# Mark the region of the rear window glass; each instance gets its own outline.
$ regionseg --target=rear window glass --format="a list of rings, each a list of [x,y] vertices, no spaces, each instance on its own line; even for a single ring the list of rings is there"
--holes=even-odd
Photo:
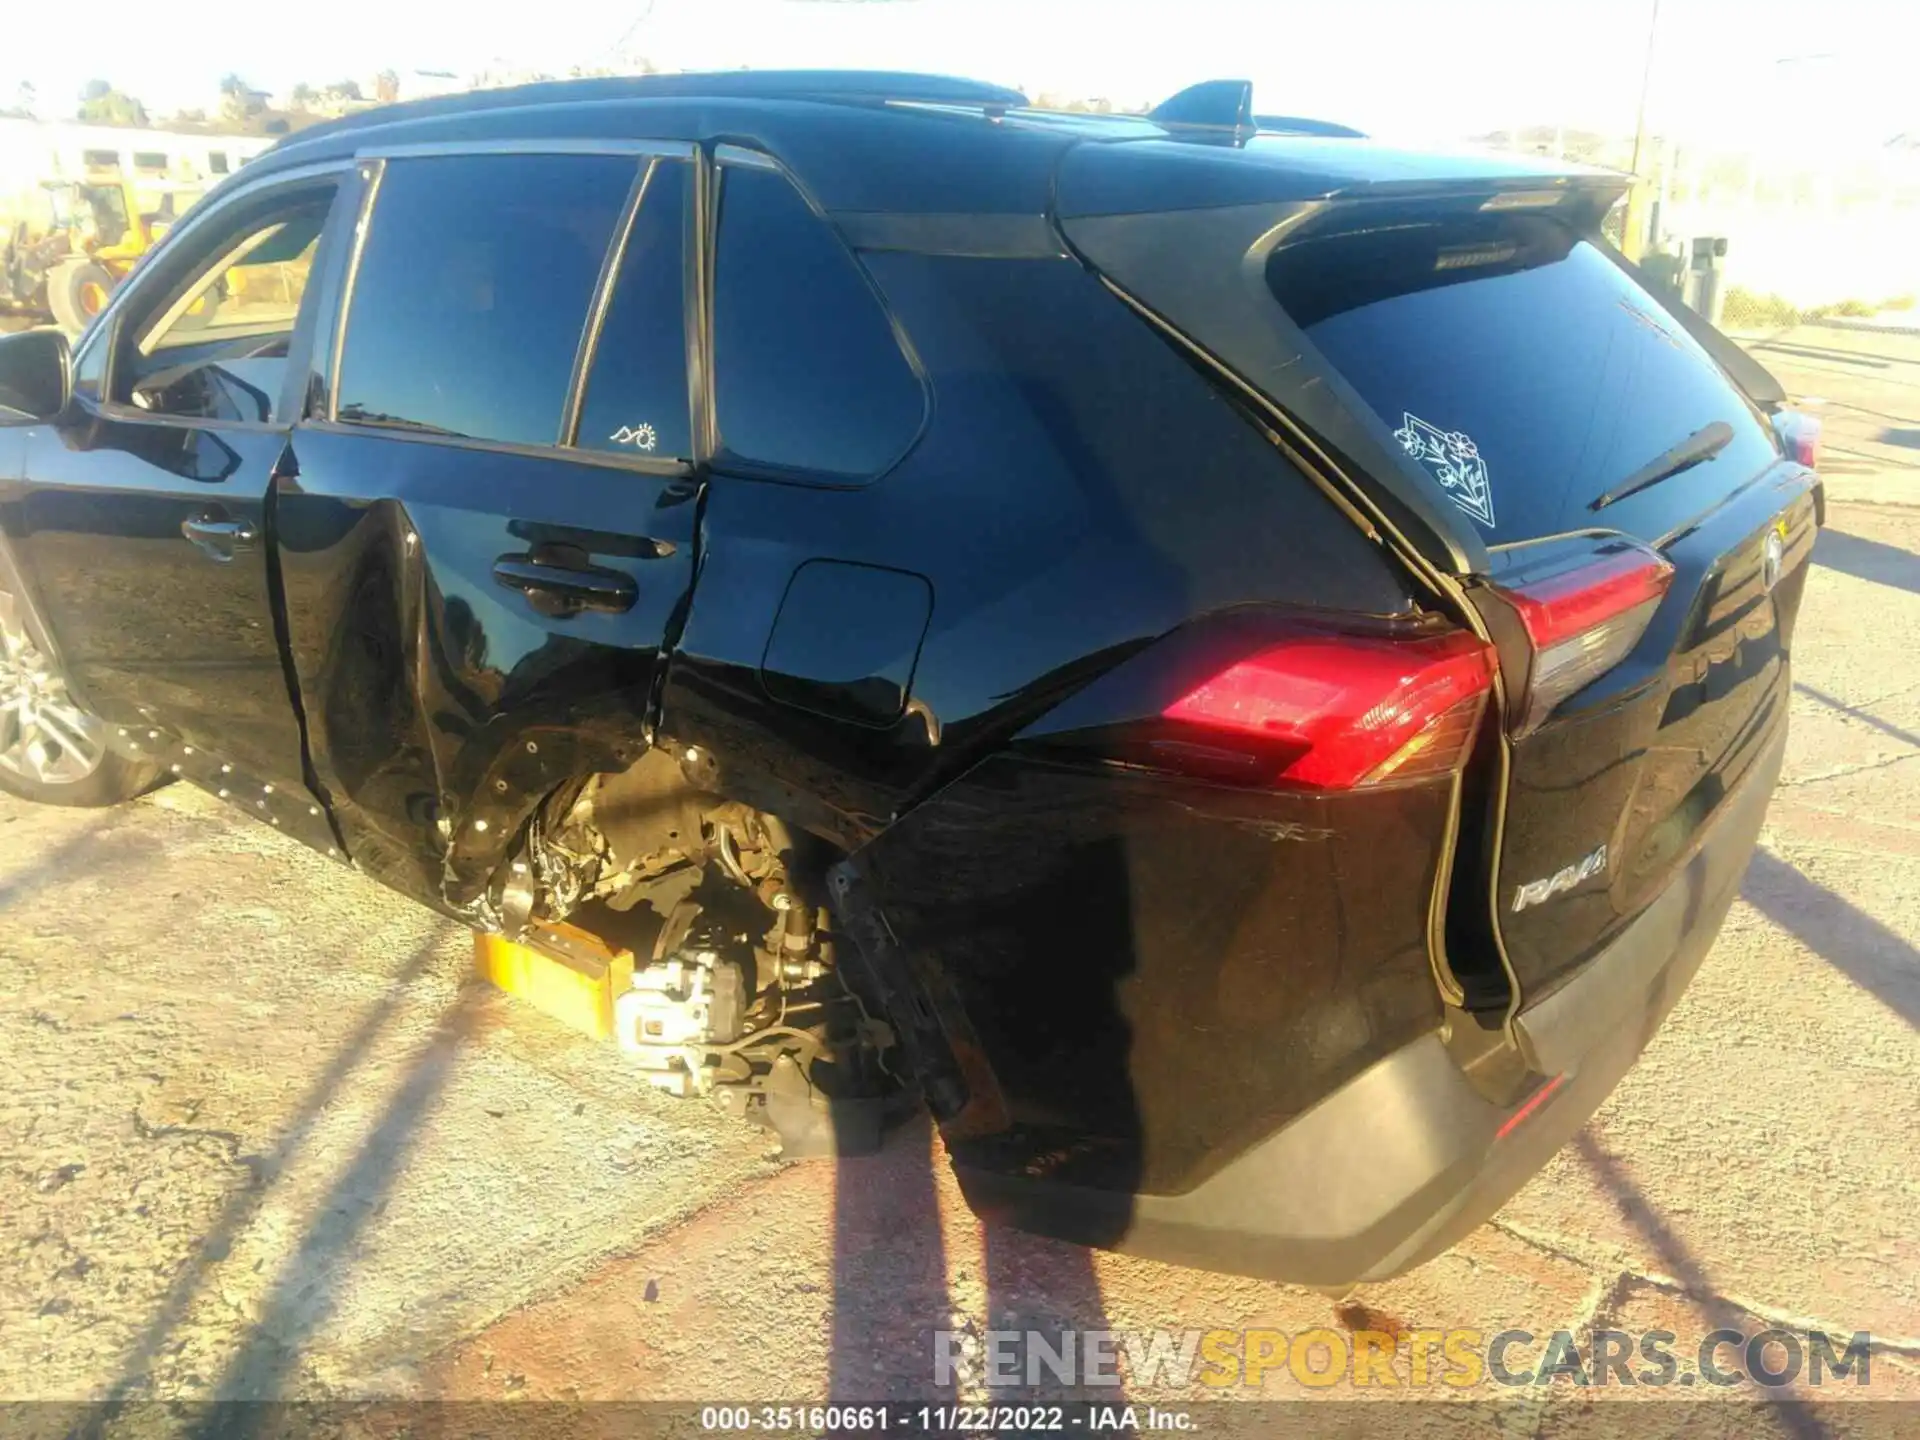
[[[1307,239],[1275,251],[1267,276],[1275,297],[1454,503],[1493,541],[1527,539],[1596,523],[1652,537],[1760,471],[1776,457],[1771,439],[1743,398],[1701,348],[1605,254],[1551,219],[1520,214],[1394,225]],[[1589,503],[1715,420],[1731,424],[1736,437],[1716,458],[1595,513]]]
[[[530,445],[556,444],[577,349],[601,268],[638,170],[633,160],[609,156],[478,155],[391,160],[382,178],[355,279],[337,388],[338,420]]]
[[[654,164],[627,239],[591,364],[578,427],[577,444],[583,448],[654,459],[686,458],[692,455],[685,340],[683,247],[691,166],[665,159]]]
[[[728,167],[721,195],[713,325],[718,423],[727,455],[784,469],[855,478],[873,477],[896,461],[917,435],[925,415],[925,395],[870,284],[835,234],[784,176],[768,169]]]

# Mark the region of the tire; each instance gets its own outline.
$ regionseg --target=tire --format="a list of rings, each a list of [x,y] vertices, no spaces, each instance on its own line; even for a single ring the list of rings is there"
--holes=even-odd
[[[47,279],[48,304],[59,327],[74,338],[82,333],[104,305],[115,284],[112,275],[98,263],[83,257],[75,257],[62,262],[49,273]]]
[[[175,319],[172,326],[173,332],[189,332],[204,329],[212,323],[220,307],[228,297],[226,282],[223,278],[207,291],[199,301]]]
[[[23,603],[10,592],[0,588],[0,791],[40,803],[89,808],[109,806],[135,797],[153,785],[161,773],[155,764],[132,761],[106,747],[107,725],[81,708],[67,692],[65,682],[30,626]]]

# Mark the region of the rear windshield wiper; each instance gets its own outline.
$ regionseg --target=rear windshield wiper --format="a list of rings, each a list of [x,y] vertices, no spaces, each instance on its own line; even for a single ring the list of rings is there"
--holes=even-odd
[[[1734,439],[1735,431],[1726,421],[1714,421],[1689,435],[1593,501],[1588,508],[1597,511],[1714,457]]]

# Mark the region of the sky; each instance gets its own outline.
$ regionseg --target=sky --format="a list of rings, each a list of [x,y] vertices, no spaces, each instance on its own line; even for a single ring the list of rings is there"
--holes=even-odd
[[[642,54],[662,69],[821,67],[920,69],[973,76],[1059,94],[1146,103],[1202,78],[1252,79],[1259,110],[1334,118],[1383,136],[1433,143],[1525,123],[1632,132],[1655,0],[1115,0],[550,0],[424,5],[402,0],[329,0],[325,6],[258,4],[238,9],[89,0],[84,45],[75,45],[67,6],[20,4],[0,55],[0,104],[10,104],[21,81],[35,85],[41,115],[66,117],[87,78],[103,77],[160,111],[217,105],[217,80],[230,71],[271,92],[348,77],[366,81],[377,70],[549,70],[610,64]],[[1874,143],[1920,128],[1920,2],[1899,0],[1660,0],[1648,110],[1651,128],[1706,141],[1777,132],[1828,142]]]

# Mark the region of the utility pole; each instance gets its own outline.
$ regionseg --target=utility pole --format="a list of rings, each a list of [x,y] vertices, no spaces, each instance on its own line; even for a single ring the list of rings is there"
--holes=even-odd
[[[637,15],[621,34],[619,38],[613,45],[610,52],[614,64],[623,67],[630,65],[636,56],[633,44],[635,37],[652,17],[656,0],[646,0]]]
[[[1647,105],[1656,47],[1660,0],[1652,0],[1646,53],[1630,169],[1636,177],[1629,192],[1621,249],[1629,259],[1638,262],[1645,252],[1648,188],[1639,174],[1645,148]]]

